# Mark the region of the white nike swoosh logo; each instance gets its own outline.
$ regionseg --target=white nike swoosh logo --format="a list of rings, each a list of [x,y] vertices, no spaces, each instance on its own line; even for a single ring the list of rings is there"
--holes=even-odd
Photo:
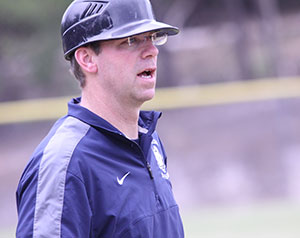
[[[119,185],[123,185],[125,178],[131,173],[130,172],[126,173],[120,180],[117,176],[117,180]]]

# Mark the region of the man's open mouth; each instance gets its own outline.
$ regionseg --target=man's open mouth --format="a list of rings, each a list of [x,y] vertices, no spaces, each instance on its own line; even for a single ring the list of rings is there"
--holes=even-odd
[[[155,70],[156,69],[149,69],[145,70],[137,75],[140,77],[145,78],[152,78],[154,76]]]

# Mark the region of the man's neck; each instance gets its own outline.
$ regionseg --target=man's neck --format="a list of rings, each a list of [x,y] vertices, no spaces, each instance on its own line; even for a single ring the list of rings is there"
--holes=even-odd
[[[105,98],[100,98],[93,96],[93,94],[84,93],[84,90],[82,93],[81,105],[101,117],[107,121],[123,133],[127,138],[132,139],[138,139],[138,122],[140,107],[136,107],[128,106],[119,103],[111,99],[105,100]]]

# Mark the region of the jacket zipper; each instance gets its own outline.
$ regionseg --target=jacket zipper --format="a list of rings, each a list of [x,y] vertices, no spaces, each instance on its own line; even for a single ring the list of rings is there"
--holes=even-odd
[[[149,174],[149,175],[152,180],[154,179],[151,167],[148,161],[146,161],[147,167]]]
[[[161,206],[161,200],[159,195],[157,189],[154,179],[154,176],[152,171],[151,166],[144,154],[140,146],[137,144],[138,147],[142,153],[144,161],[146,162],[146,165],[150,178],[151,179],[154,191],[156,203],[157,203],[157,206]]]
[[[138,143],[130,141],[130,143],[131,143],[135,144],[138,148],[140,152],[141,153],[145,164],[150,178],[152,182],[153,187],[156,201],[158,206],[162,203],[161,202],[157,189],[154,179],[154,177],[151,166],[146,157],[141,147]]]

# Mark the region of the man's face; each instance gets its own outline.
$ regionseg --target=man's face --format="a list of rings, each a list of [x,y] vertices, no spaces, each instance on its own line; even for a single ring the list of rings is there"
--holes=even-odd
[[[153,44],[149,37],[152,33],[145,33],[129,38],[105,41],[101,43],[101,53],[97,56],[97,61],[99,76],[99,82],[107,94],[121,103],[126,103],[140,105],[144,102],[153,98],[155,93],[156,78],[158,49]]]

